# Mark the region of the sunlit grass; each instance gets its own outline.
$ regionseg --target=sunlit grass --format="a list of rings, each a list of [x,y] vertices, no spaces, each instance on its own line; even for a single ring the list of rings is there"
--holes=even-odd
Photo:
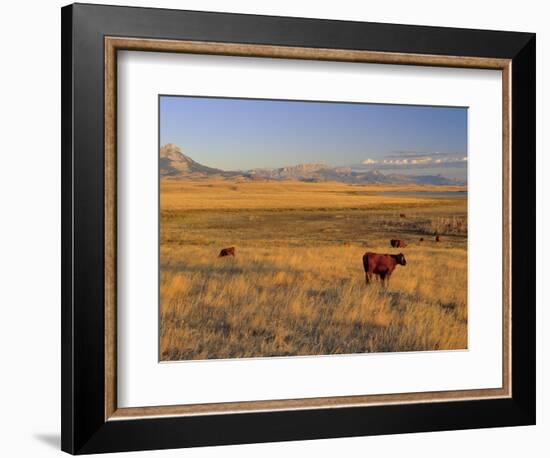
[[[262,209],[339,208],[379,208],[394,205],[409,209],[415,207],[422,208],[434,206],[434,200],[440,207],[443,202],[429,197],[398,196],[388,195],[374,195],[378,192],[399,191],[464,191],[464,186],[448,186],[444,187],[412,185],[399,186],[391,185],[357,185],[333,182],[329,183],[307,183],[296,181],[249,181],[242,179],[218,179],[177,180],[161,179],[161,206],[162,210],[219,209]],[[453,199],[444,202],[446,206],[451,206],[457,202]]]

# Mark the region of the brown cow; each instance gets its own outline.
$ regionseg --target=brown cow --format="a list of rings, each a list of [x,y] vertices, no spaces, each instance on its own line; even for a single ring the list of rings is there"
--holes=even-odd
[[[391,247],[398,248],[403,248],[407,246],[407,245],[404,240],[396,239],[391,239],[390,242]]]
[[[440,242],[440,237],[441,236],[437,235],[435,237],[435,242]]]
[[[229,247],[227,248],[223,248],[220,252],[219,257],[231,256],[235,256],[235,247]]]
[[[423,242],[424,240],[424,239],[422,236],[419,240],[419,242]]]
[[[395,255],[371,253],[373,252],[368,252],[363,255],[363,264],[365,272],[367,285],[372,281],[372,275],[377,275],[382,283],[383,286],[387,286],[391,275],[396,267],[397,264],[405,266],[406,264],[406,259],[402,253]]]
[[[403,213],[401,213],[400,216],[401,218],[405,218],[407,216]]]

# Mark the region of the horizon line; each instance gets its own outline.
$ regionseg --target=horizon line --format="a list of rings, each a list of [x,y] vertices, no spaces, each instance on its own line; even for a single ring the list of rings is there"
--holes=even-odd
[[[338,168],[349,168],[358,167],[362,168],[364,172],[371,171],[376,171],[384,174],[384,169],[389,170],[400,171],[415,170],[420,171],[423,169],[442,169],[446,168],[461,169],[467,169],[467,161],[459,162],[465,166],[454,165],[443,167],[439,164],[408,164],[412,167],[395,167],[396,164],[378,162],[371,164],[366,164],[363,162],[339,165],[333,164],[325,160],[321,160],[310,162],[287,163],[283,165],[272,167],[256,167],[244,169],[225,169],[198,161],[184,152],[185,150],[179,145],[173,142],[168,142],[159,146],[159,156],[161,148],[171,145],[178,148],[180,154],[198,164],[210,168],[217,169],[223,172],[247,172],[259,170],[277,170],[291,167],[295,167],[307,165],[325,165],[329,168],[337,169]],[[419,155],[447,155],[451,154],[464,155],[467,157],[467,153],[425,152],[414,152]],[[441,174],[432,175],[425,176],[445,176]],[[413,152],[402,151],[406,154],[413,153]],[[382,167],[374,166],[376,165],[382,165]],[[372,169],[369,165],[373,165]],[[366,158],[365,161],[370,159]]]

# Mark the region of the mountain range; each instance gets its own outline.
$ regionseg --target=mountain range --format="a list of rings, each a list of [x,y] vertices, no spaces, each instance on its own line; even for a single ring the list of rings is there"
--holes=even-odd
[[[171,177],[175,178],[208,176],[241,177],[252,179],[283,180],[295,180],[309,182],[335,181],[339,182],[361,184],[415,184],[438,185],[461,185],[466,183],[459,180],[448,178],[441,175],[420,175],[386,174],[376,170],[362,170],[351,167],[335,167],[322,162],[296,165],[270,169],[261,168],[242,171],[225,171],[200,164],[184,154],[178,146],[173,144],[166,144],[160,148],[160,159],[159,164],[161,177]]]

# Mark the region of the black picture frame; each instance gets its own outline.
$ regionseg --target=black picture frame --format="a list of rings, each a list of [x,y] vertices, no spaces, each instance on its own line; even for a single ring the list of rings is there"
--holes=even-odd
[[[526,33],[340,21],[80,4],[62,7],[62,408],[62,450],[75,454],[342,437],[536,424],[535,401],[535,265],[532,254],[536,251],[535,238],[535,34]],[[438,402],[212,415],[182,416],[105,421],[104,408],[105,389],[104,260],[104,36],[204,41],[455,56],[512,59],[512,133],[512,353],[512,394],[511,398]]]

